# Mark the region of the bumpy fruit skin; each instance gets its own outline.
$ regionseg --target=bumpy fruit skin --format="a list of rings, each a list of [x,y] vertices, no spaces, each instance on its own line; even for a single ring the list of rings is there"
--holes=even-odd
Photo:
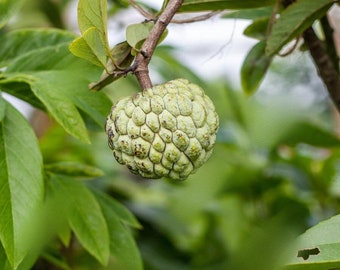
[[[123,98],[114,105],[107,119],[105,128],[108,135],[108,142],[116,160],[121,164],[126,165],[132,173],[139,174],[146,178],[160,178],[164,176],[178,180],[183,180],[205,163],[212,153],[216,138],[219,120],[213,103],[200,87],[183,79],[177,79],[148,89],[129,97]]]

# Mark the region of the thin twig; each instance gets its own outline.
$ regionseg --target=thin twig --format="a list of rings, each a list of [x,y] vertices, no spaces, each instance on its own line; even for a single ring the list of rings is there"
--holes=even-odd
[[[152,87],[152,83],[149,74],[148,66],[150,62],[152,56],[162,34],[173,17],[182,4],[184,0],[170,0],[168,4],[155,23],[155,24],[142,46],[139,53],[137,54],[136,59],[134,65],[134,73],[142,89],[147,89]]]
[[[216,15],[221,13],[221,11],[213,11],[215,12],[211,12],[207,13],[197,16],[189,18],[181,19],[175,19],[171,20],[171,23],[179,24],[192,23],[206,20]]]
[[[142,7],[133,0],[128,0],[129,4],[134,8],[144,17],[149,20],[154,20],[155,18],[156,17],[152,14],[143,9]]]
[[[279,52],[278,55],[281,57],[285,57],[293,53],[297,47],[301,38],[300,34],[294,41],[294,43],[287,51],[283,52]]]
[[[280,1],[277,1],[275,5],[274,6],[274,7],[271,17],[270,17],[266,31],[266,36],[269,36],[272,30],[272,28],[277,19],[277,17],[280,7],[280,3],[281,5]]]

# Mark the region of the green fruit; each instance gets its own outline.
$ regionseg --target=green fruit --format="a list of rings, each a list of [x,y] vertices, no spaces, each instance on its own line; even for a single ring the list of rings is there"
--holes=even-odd
[[[164,176],[174,179],[183,180],[205,163],[212,153],[219,122],[213,103],[200,87],[183,79],[177,79],[145,90],[132,96],[121,99],[113,106],[107,119],[105,128],[108,135],[108,142],[116,160],[121,164],[126,165],[132,173],[139,174],[146,178],[160,178]]]

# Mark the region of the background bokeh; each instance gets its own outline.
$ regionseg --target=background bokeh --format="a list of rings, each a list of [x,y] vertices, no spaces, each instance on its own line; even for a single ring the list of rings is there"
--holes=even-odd
[[[296,255],[294,249],[294,238],[312,226],[338,213],[340,196],[340,156],[337,117],[307,52],[297,51],[284,58],[276,58],[257,93],[252,96],[245,95],[240,89],[240,68],[247,53],[255,42],[241,34],[248,24],[247,20],[222,19],[217,15],[205,21],[189,24],[170,25],[167,39],[157,48],[150,67],[152,80],[156,83],[182,77],[202,86],[214,102],[220,118],[220,126],[217,143],[212,157],[199,171],[184,182],[173,182],[167,179],[157,180],[146,180],[130,174],[126,168],[116,163],[108,147],[105,132],[95,127],[91,131],[91,145],[84,145],[72,138],[44,114],[13,99],[14,104],[26,114],[40,135],[39,143],[46,164],[61,161],[78,161],[98,167],[104,171],[105,175],[88,182],[89,186],[105,191],[126,205],[138,219],[143,227],[133,232],[147,270],[217,270],[221,269],[264,270],[277,269]],[[43,7],[44,0],[28,1],[17,17],[9,24],[8,28],[35,27],[60,27],[77,32],[76,15],[76,1],[49,1],[57,4],[58,16],[51,16]],[[112,45],[123,40],[126,25],[143,21],[143,17],[123,1],[110,0],[109,38]],[[103,90],[114,103],[119,98],[138,91],[138,85],[134,77],[130,75],[111,84]],[[72,258],[73,269],[114,269],[109,266],[100,268],[93,258],[81,252]],[[148,9],[157,8],[160,1],[141,1]]]

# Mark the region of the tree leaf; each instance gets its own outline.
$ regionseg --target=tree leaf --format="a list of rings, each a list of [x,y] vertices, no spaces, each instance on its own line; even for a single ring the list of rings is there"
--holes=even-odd
[[[6,105],[5,101],[2,96],[1,91],[0,92],[0,122],[2,121],[5,115],[5,109]]]
[[[106,54],[105,48],[103,45],[103,41],[100,33],[97,28],[92,27],[85,31],[82,36],[76,39],[71,43],[69,48],[72,53],[76,56],[84,59],[96,65],[101,67],[105,67],[107,57]]]
[[[38,76],[42,73],[37,73],[33,75],[29,75],[21,73],[16,74],[8,74],[8,79],[0,81],[0,85],[1,83],[24,82],[29,84],[32,91],[41,101],[44,105],[48,111],[65,130],[70,134],[82,141],[86,143],[90,142],[88,135],[87,130],[83,121],[78,111],[72,102],[71,102],[64,96],[60,90],[57,85],[53,85],[47,80]]]
[[[51,179],[52,187],[52,191],[64,197],[69,210],[68,218],[70,226],[74,232],[79,241],[87,251],[95,257],[98,261],[104,265],[108,262],[110,250],[109,235],[107,224],[102,211],[97,201],[91,192],[82,183],[65,176],[57,175],[52,175]]]
[[[336,215],[326,220],[322,221],[309,229],[299,237],[298,242],[298,249],[309,248],[323,244],[327,244],[340,243],[340,215]],[[340,259],[340,253],[339,256]]]
[[[110,57],[110,50],[108,42],[107,33],[107,1],[105,0],[94,1],[90,0],[80,0],[78,3],[78,23],[82,36],[74,40],[70,46],[70,49],[73,54],[77,56],[85,59],[96,65],[100,66],[105,67],[107,58]]]
[[[0,242],[0,269],[5,270],[10,270],[14,269],[10,266],[10,263],[9,263],[7,258],[6,255],[5,251],[2,245],[1,244],[1,240]]]
[[[82,34],[88,30],[88,29],[93,27],[97,29],[101,34],[106,35],[107,31],[107,1],[103,0],[94,1],[90,0],[79,0],[78,5],[78,24],[80,31]]]
[[[46,109],[42,103],[34,94],[31,90],[30,86],[27,84],[23,82],[18,82],[14,81],[16,82],[9,82],[5,84],[0,82],[0,87],[2,91],[7,93],[20,99],[32,105],[32,106],[42,110],[46,110]]]
[[[68,2],[61,2],[59,3],[54,1],[48,0],[40,2],[40,6],[39,7],[41,11],[46,17],[48,20],[49,24],[53,26],[54,27],[61,29],[65,29],[68,27],[66,22],[65,19],[63,9],[66,3]]]
[[[126,29],[126,40],[129,45],[133,48],[137,50],[140,49],[141,44],[147,37],[155,24],[152,22],[144,22],[142,23],[134,24],[130,24]]]
[[[115,71],[119,71],[129,67],[133,61],[135,57],[131,53],[132,47],[125,41],[114,46],[111,50],[111,57],[106,64],[106,68],[100,77],[99,81],[91,83],[89,86],[90,90],[98,91],[107,85],[118,79],[122,76],[124,76],[124,72],[120,75],[113,74]]]
[[[333,0],[300,0],[295,2],[286,8],[281,14],[278,20],[274,24],[271,32],[268,38],[266,50],[266,54],[270,56],[278,53],[283,46],[296,37],[313,24],[314,21],[324,15],[334,2]]]
[[[180,10],[182,12],[205,11],[213,10],[236,9],[247,9],[254,8],[263,7],[275,4],[277,0],[264,0],[260,1],[256,0],[241,0],[243,1],[235,0],[184,0],[184,2],[181,7]]]
[[[30,126],[21,114],[14,109],[10,104],[6,102],[5,116],[0,124],[0,222],[0,239],[5,250],[7,257],[13,268],[17,267],[29,251],[30,247],[28,246],[27,235],[31,223],[30,219],[36,215],[35,214],[41,205],[43,200],[44,188],[42,170],[42,158],[39,150],[38,143],[33,131]]]
[[[70,243],[72,236],[72,231],[69,225],[67,225],[60,229],[58,233],[58,237],[62,243],[66,246],[68,246]]]
[[[44,83],[50,85],[44,90],[52,90],[52,88],[67,100],[78,108],[83,111],[98,124],[98,126],[102,129],[104,125],[106,117],[112,105],[112,103],[104,93],[95,93],[88,90],[89,78],[84,77],[85,73],[80,67],[71,74],[69,70],[59,71],[46,71],[33,73],[36,78]],[[84,133],[87,134],[87,130],[83,130]]]
[[[108,224],[110,235],[110,244],[111,256],[113,256],[113,260],[114,269],[135,270],[142,270],[143,268],[141,257],[139,251],[130,231],[121,223],[116,211],[112,204],[112,200],[104,194],[96,192],[96,197],[101,207]]]
[[[266,17],[270,17],[271,16],[273,12],[273,7],[271,6],[267,6],[269,7],[254,8],[250,9],[246,9],[229,12],[222,16],[221,18],[230,19],[241,19],[254,20]]]
[[[96,93],[88,91],[88,84],[90,80],[90,77],[85,77],[87,73],[80,68],[76,70],[71,74],[69,70],[59,71],[50,71],[38,72],[34,74],[38,79],[46,83],[48,82],[51,87],[54,86],[54,89],[59,91],[60,95],[62,95],[68,100],[72,103],[78,108],[84,112],[92,119],[97,123],[100,128],[103,129],[106,117],[112,105],[112,103],[107,96],[103,93]]]
[[[308,230],[299,237],[296,252],[292,255],[292,259],[288,266],[284,269],[295,270],[312,270],[335,269],[336,267],[340,267],[340,257],[339,253],[340,243],[340,215],[336,215],[329,219],[321,222]]]
[[[6,1],[1,1],[0,4],[0,28],[1,28],[9,21],[12,16],[16,14],[23,5],[25,1],[26,0],[20,0],[12,1],[8,0]]]
[[[75,34],[70,32],[61,30],[53,29],[28,29],[24,30],[19,30],[11,31],[1,36],[0,37],[1,46],[0,47],[0,66],[6,66],[13,61],[12,60],[35,51],[39,51],[44,48],[57,46],[61,44],[68,44],[75,38]]]
[[[143,43],[148,36],[154,25],[154,23],[152,22],[142,22],[144,23],[133,24],[129,25],[126,30],[126,40],[129,45],[133,48],[138,51],[141,47]],[[168,32],[167,28],[163,33],[158,43],[161,43],[165,38]]]
[[[304,143],[319,147],[337,147],[340,143],[339,138],[330,131],[325,130],[318,126],[314,124],[307,122],[301,122],[299,121],[289,128],[284,131],[286,132],[281,133],[281,137],[277,143],[291,144]]]
[[[264,53],[266,44],[265,41],[260,41],[251,49],[243,63],[241,69],[241,81],[242,87],[244,92],[250,95],[254,93],[258,88],[265,75],[270,64],[272,60],[272,57],[269,57]]]
[[[88,90],[88,84],[99,76],[101,69],[95,66],[89,65],[84,61],[72,55],[68,49],[68,45],[74,36],[65,31],[61,31],[21,30],[12,35],[7,36],[6,44],[6,48],[13,48],[5,55],[4,62],[8,65],[0,82],[2,90],[14,95],[27,101],[41,109],[48,110],[51,114],[67,132],[85,142],[89,142],[86,128],[77,108],[83,111],[97,123],[101,128],[104,125],[106,116],[112,104],[105,94],[101,93],[94,94]],[[52,41],[61,43],[50,43],[48,36],[50,33]],[[38,50],[34,50],[34,44],[37,44]],[[20,46],[23,42],[26,46]],[[20,39],[21,35],[25,40]]]
[[[61,258],[52,253],[52,252],[50,253],[46,251],[45,252],[41,254],[41,256],[44,260],[48,262],[59,270],[72,270],[72,269],[67,263],[65,258]]]
[[[114,61],[114,64],[118,66],[118,68],[122,69],[126,68],[131,64],[125,62],[131,62],[126,59],[130,56],[131,56],[131,51],[132,49],[130,45],[125,41],[115,45],[111,50],[111,56]],[[116,67],[112,66],[109,66],[111,67],[107,69],[112,73],[113,71]],[[109,63],[112,65],[113,65],[113,63]]]
[[[247,27],[246,28],[243,33],[246,36],[260,40],[265,40],[267,37],[267,32],[269,19],[268,17],[264,17],[255,20]]]
[[[93,192],[97,197],[101,199],[101,203],[106,205],[106,206],[114,211],[116,216],[124,223],[127,225],[140,229],[141,225],[132,213],[122,204],[117,201],[112,197],[98,191],[94,190],[93,191]]]
[[[68,223],[68,219],[70,211],[68,200],[65,200],[65,194],[52,193],[50,174],[45,172],[45,181],[46,185],[44,198],[44,202],[34,216],[31,216],[31,220],[30,225],[32,228],[30,232],[29,245],[30,249],[28,254],[21,263],[17,269],[18,270],[22,270],[33,269],[39,257],[43,256],[44,252],[49,244],[54,242],[57,236],[59,236],[64,233],[65,235],[65,228],[69,228]]]
[[[340,243],[335,243],[333,244],[327,244],[317,245],[317,247],[298,250],[295,255],[297,258],[295,261],[290,263],[282,269],[289,270],[338,270],[340,266],[340,257],[339,255]],[[306,259],[304,259],[300,256],[305,256]]]
[[[59,174],[69,176],[79,177],[92,178],[98,177],[104,175],[103,171],[95,167],[88,165],[80,163],[74,162],[59,162],[57,163],[49,164],[45,165],[45,170],[49,171],[55,174]]]

